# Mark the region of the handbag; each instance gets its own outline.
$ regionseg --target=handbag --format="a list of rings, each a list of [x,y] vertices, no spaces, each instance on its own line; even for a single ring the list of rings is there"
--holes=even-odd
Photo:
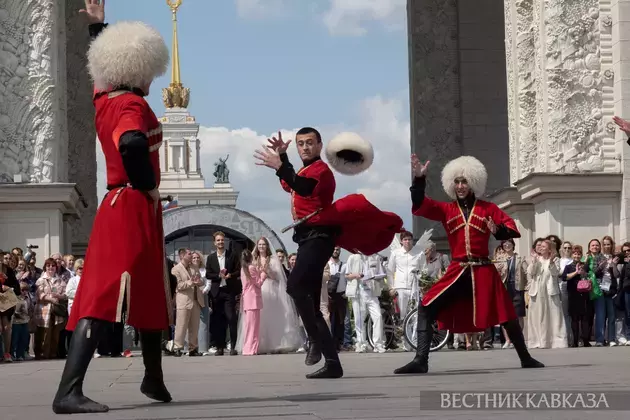
[[[68,298],[63,298],[57,303],[51,303],[51,314],[57,317],[65,318],[69,318],[68,305]],[[53,289],[50,280],[46,279],[51,289]]]
[[[592,284],[591,280],[586,279],[582,279],[578,281],[577,287],[577,291],[580,293],[587,293],[591,291],[592,289]]]
[[[14,292],[12,288],[9,288],[6,292],[0,293],[0,312],[5,312],[12,308],[15,308],[18,302],[18,299]]]
[[[56,303],[52,303],[51,309],[51,313],[55,316],[63,318],[68,318],[69,314],[68,309],[68,299],[63,299]]]

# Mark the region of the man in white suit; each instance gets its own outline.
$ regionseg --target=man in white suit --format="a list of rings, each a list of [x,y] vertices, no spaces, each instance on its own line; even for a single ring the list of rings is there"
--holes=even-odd
[[[379,255],[374,255],[367,257],[357,254],[353,254],[349,258],[342,272],[347,282],[346,291],[346,296],[351,300],[355,323],[356,341],[355,352],[360,353],[367,351],[367,340],[365,318],[368,314],[373,323],[373,333],[372,340],[374,344],[374,352],[385,353],[383,330],[383,323],[379,299],[383,288],[382,283],[386,276]]]
[[[190,249],[180,249],[178,252],[180,261],[171,271],[177,280],[175,299],[176,305],[176,322],[174,344],[174,351],[176,356],[181,356],[187,333],[188,337],[189,356],[200,356],[198,349],[198,333],[201,308],[205,307],[205,301],[202,289],[204,283],[201,278],[199,273],[192,269],[191,265],[192,259],[192,253]]]

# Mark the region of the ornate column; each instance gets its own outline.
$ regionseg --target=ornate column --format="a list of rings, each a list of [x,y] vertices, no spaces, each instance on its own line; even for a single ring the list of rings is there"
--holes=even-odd
[[[612,18],[609,0],[505,0],[506,63],[508,76],[511,180],[515,187],[512,192],[503,194],[503,208],[514,212],[517,205],[524,221],[523,228],[527,236],[545,236],[552,233],[571,241],[582,243],[589,240],[594,229],[598,230],[597,236],[614,235],[619,241],[620,151],[615,141],[612,119],[617,94],[614,90]]]
[[[441,168],[450,160],[462,155],[462,140],[461,136],[458,43],[458,17],[456,0],[413,0],[407,3],[409,43],[411,129],[411,151],[419,156],[423,161],[430,160],[431,164],[427,180],[427,193],[436,199],[447,200],[441,184]],[[420,235],[426,228],[435,227],[434,240],[445,240],[445,234],[441,225],[422,218],[414,218],[413,227],[415,235]]]
[[[4,70],[0,76],[0,190],[0,225],[12,231],[11,237],[0,239],[0,247],[25,246],[30,243],[50,252],[74,252],[74,245],[86,243],[96,206],[95,136],[92,122],[91,87],[85,69],[85,56],[89,40],[85,20],[76,18],[84,2],[79,0],[58,1],[48,0],[6,0],[0,3],[0,17],[3,29],[0,34],[0,61]]]
[[[604,18],[607,36],[612,44],[612,53],[611,57],[614,76],[614,85],[613,89],[614,99],[614,114],[630,120],[630,0],[608,0],[599,2],[606,7]],[[621,170],[623,174],[620,207],[620,221],[618,242],[630,241],[630,148],[627,143],[628,137],[618,129],[615,133],[615,148],[620,155]]]
[[[26,0],[7,0],[0,7],[3,31],[0,37],[0,59],[5,69],[0,76],[0,126],[3,134],[0,138],[0,177],[2,182],[13,182],[14,174],[21,174],[24,181],[45,182],[65,181],[67,177],[59,158],[67,148],[67,138],[65,112],[65,2]]]
[[[518,180],[521,176],[530,173],[535,164],[537,156],[536,99],[536,92],[533,87],[535,78],[535,62],[529,58],[535,56],[533,12],[534,0],[505,0],[504,4],[505,18],[506,64],[508,89],[508,106],[510,161],[511,166],[510,177],[511,182]]]

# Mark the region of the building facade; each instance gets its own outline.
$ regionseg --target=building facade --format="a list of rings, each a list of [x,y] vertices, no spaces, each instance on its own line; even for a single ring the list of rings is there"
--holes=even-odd
[[[177,261],[177,249],[188,248],[199,251],[205,256],[215,251],[213,234],[220,231],[225,234],[226,248],[238,252],[244,249],[253,249],[258,238],[264,235],[275,249],[285,249],[278,235],[256,216],[236,208],[239,193],[233,189],[229,181],[229,171],[227,163],[230,157],[218,157],[213,175],[216,178],[212,188],[205,188],[206,181],[202,172],[201,151],[202,145],[198,137],[199,125],[188,111],[191,89],[184,87],[181,80],[178,41],[177,11],[180,3],[168,3],[171,8],[173,21],[171,82],[168,87],[163,89],[162,96],[166,110],[164,116],[160,118],[163,130],[163,144],[160,150],[160,161],[161,173],[160,196],[173,196],[173,204],[164,211],[164,228],[167,258]]]
[[[84,254],[97,206],[96,185],[94,118],[92,102],[92,86],[86,68],[86,55],[90,40],[85,20],[78,12],[85,5],[83,0],[56,1],[52,0],[7,0],[0,3],[0,61],[2,69],[0,73],[0,248],[6,251],[14,247],[24,248],[34,245],[39,256],[46,257],[56,252]]]
[[[488,168],[487,197],[515,218],[522,235],[517,245],[519,252],[526,253],[535,238],[552,234],[585,246],[591,238],[612,235],[618,243],[630,239],[629,201],[626,197],[629,151],[624,134],[615,128],[612,116],[630,117],[630,60],[626,40],[630,35],[630,0],[578,0],[570,2],[559,0],[448,0],[441,2],[426,0],[409,0],[408,7],[411,125],[411,149],[423,159],[431,160],[428,193],[438,199],[446,199],[441,189],[440,170],[447,161],[465,154],[477,156]],[[417,236],[431,223],[416,217],[413,230]],[[444,232],[440,231],[437,239],[444,239]]]

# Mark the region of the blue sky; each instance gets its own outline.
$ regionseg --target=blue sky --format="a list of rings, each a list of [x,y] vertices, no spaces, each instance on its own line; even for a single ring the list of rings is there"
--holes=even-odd
[[[178,16],[180,59],[183,84],[191,89],[190,111],[202,126],[199,136],[202,142],[202,166],[207,186],[211,186],[213,162],[220,156],[230,152],[231,184],[240,192],[238,207],[254,213],[278,231],[290,221],[288,196],[280,189],[272,171],[253,165],[252,152],[272,133],[283,130],[289,138],[296,129],[306,125],[315,126],[322,131],[325,140],[342,131],[355,131],[374,144],[376,158],[373,167],[365,173],[355,177],[337,176],[337,198],[348,193],[361,192],[377,205],[400,214],[410,229],[409,174],[409,124],[407,42],[404,0],[183,0]],[[170,47],[172,30],[171,15],[165,0],[107,0],[107,22],[113,23],[120,20],[141,20],[161,31]],[[170,72],[154,82],[149,100],[158,116],[164,111],[159,91],[170,82]],[[291,250],[296,249],[288,235],[282,235],[285,246]],[[103,194],[104,178],[99,176],[99,192]],[[299,167],[297,156],[294,152],[291,160]],[[99,175],[104,172],[100,159]]]

